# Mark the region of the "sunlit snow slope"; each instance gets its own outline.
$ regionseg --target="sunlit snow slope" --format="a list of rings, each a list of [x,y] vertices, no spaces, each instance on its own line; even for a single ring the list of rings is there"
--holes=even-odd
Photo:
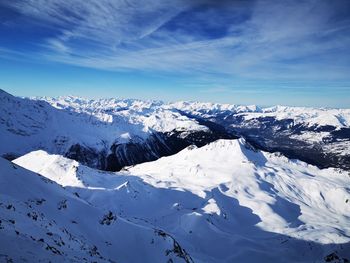
[[[162,230],[133,223],[104,207],[97,207],[78,196],[79,187],[70,187],[68,191],[53,181],[18,166],[0,157],[0,262],[167,262],[171,259],[175,262],[191,262],[191,259],[181,247],[179,243]]]
[[[158,159],[163,156],[168,156],[176,153],[190,145],[202,146],[218,139],[233,139],[241,136],[260,149],[271,152],[280,152],[289,157],[298,159],[322,168],[334,167],[350,170],[350,109],[335,109],[276,106],[267,108],[213,103],[187,102],[166,103],[158,101],[147,101],[128,99],[99,99],[93,100],[69,96],[54,98],[22,98],[13,96],[0,89],[0,137],[5,143],[0,143],[0,156],[10,160],[35,150],[44,150],[50,153],[63,155],[90,167],[111,171],[117,171],[124,167]]]
[[[111,211],[118,216],[147,229],[161,229],[173,237],[195,262],[322,262],[326,261],[343,262],[350,257],[350,178],[348,172],[332,169],[320,169],[302,162],[288,159],[282,156],[254,150],[249,144],[241,140],[219,140],[201,148],[189,147],[175,155],[162,158],[156,161],[130,167],[119,173],[108,173],[91,169],[57,155],[50,155],[42,151],[33,152],[14,161],[17,164],[39,173],[64,186],[69,191],[76,194],[87,203],[104,211]],[[100,244],[105,238],[98,236],[94,242]],[[8,237],[1,237],[5,242]],[[19,189],[18,196],[23,195]],[[152,262],[158,261],[156,256]],[[108,240],[113,243],[113,238]]]

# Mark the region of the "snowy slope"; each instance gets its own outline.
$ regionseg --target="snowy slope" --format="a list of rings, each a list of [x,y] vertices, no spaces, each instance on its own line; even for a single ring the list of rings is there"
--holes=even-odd
[[[206,127],[201,126],[197,122],[182,115],[175,109],[168,107],[164,107],[164,103],[157,101],[147,101],[128,99],[102,99],[92,100],[71,96],[54,98],[46,97],[33,98],[33,99],[46,101],[56,108],[68,110],[72,112],[83,113],[91,115],[102,121],[111,122],[116,118],[123,118],[129,123],[140,125],[145,131],[152,130],[160,132],[170,132],[174,130],[182,130],[191,131],[206,130]]]
[[[163,103],[159,101],[122,100],[111,99],[90,100],[73,97],[61,97],[57,98],[43,98],[55,107],[67,109],[77,112],[86,112],[99,118],[100,112],[111,114],[121,114],[129,117],[129,121],[139,123],[160,132],[168,132],[175,130],[192,132],[206,129],[202,126],[194,123],[203,119],[220,125],[230,132],[251,139],[262,149],[282,152],[288,156],[300,159],[322,167],[339,167],[345,169],[350,169],[350,158],[348,148],[350,141],[350,109],[338,109],[278,106],[263,108],[253,105],[246,106],[240,105],[194,102],[187,102]],[[266,129],[266,133],[261,131]]]
[[[58,149],[62,147],[67,147],[76,143],[99,149],[116,142],[123,143],[131,140],[142,141],[149,137],[153,131],[168,132],[175,130],[184,131],[207,131],[206,127],[200,125],[195,121],[181,115],[177,112],[153,106],[151,102],[130,101],[128,106],[128,101],[108,100],[94,101],[72,97],[62,98],[57,100],[46,98],[52,105],[42,100],[35,100],[15,97],[1,90],[0,91],[0,136],[9,143],[0,145],[0,154],[12,152],[22,154],[34,149],[43,149],[53,152],[61,153],[68,149]]]
[[[345,172],[328,169],[321,170],[315,167],[296,160],[292,160],[273,154],[253,151],[246,147],[244,140],[220,140],[198,149],[186,149],[174,156],[162,158],[155,162],[145,163],[130,169],[130,173],[140,176],[148,183],[162,187],[171,187],[184,189],[204,198],[208,196],[208,192],[216,188],[228,195],[237,199],[239,203],[252,209],[254,214],[258,215],[262,221],[256,224],[265,230],[290,235],[297,238],[302,238],[305,234],[304,229],[297,226],[302,222],[313,226],[315,237],[309,232],[307,238],[325,243],[332,242],[338,243],[349,240],[345,236],[350,234],[349,222],[350,206],[346,201],[350,196],[350,190],[347,186],[350,181],[349,175]],[[333,238],[329,232],[326,236],[322,231],[324,225],[321,218],[327,219],[326,225],[338,223],[347,227],[342,238],[335,230]],[[273,205],[280,206],[274,212]],[[292,232],[289,227],[296,227]],[[216,213],[223,213],[219,209]],[[278,205],[280,199],[284,200]]]
[[[291,158],[299,159],[322,168],[335,167],[350,170],[350,156],[349,152],[350,138],[350,109],[311,108],[305,107],[297,107],[277,106],[265,108],[261,108],[254,106],[242,106],[223,104],[188,102],[177,102],[169,105],[195,118],[213,122],[224,127],[228,131],[244,138],[252,143],[260,149],[272,152],[280,152]]]
[[[333,257],[350,258],[350,191],[349,187],[350,177],[346,172],[333,169],[320,169],[302,162],[288,159],[282,156],[254,150],[243,139],[238,140],[220,140],[201,148],[189,147],[175,155],[135,166],[118,173],[108,173],[85,167],[74,161],[40,151],[33,152],[14,161],[15,163],[41,174],[65,186],[67,190],[77,192],[81,198],[97,207],[107,210],[117,211],[118,215],[144,227],[162,229],[173,236],[188,252],[195,262],[320,262]]]
[[[71,186],[70,191],[39,175],[24,169],[4,159],[0,159],[0,262],[7,262],[138,262],[166,262],[170,260],[177,262],[190,262],[191,258],[172,237],[160,229],[150,228],[131,222],[116,214],[116,211],[97,207],[80,198],[78,193]]]
[[[148,136],[147,132],[143,131],[143,127],[130,123],[122,118],[109,122],[109,118],[98,117],[81,113],[82,114],[55,109],[46,102],[19,98],[10,95],[4,92],[0,92],[0,101],[1,117],[0,136],[9,143],[0,145],[0,153],[11,153],[22,154],[34,149],[44,149],[51,152],[63,153],[73,144],[78,143],[99,149],[103,149],[105,143],[113,141],[124,140],[126,133],[132,136],[144,138]]]
[[[247,120],[260,118],[263,117],[273,117],[278,120],[289,119],[293,119],[295,125],[298,124],[303,124],[310,127],[315,125],[318,126],[322,126],[331,125],[339,129],[341,128],[350,126],[350,109],[313,108],[309,107],[303,107],[277,106],[261,108],[255,105],[246,106],[242,105],[219,104],[215,103],[185,102],[177,102],[167,105],[171,108],[174,108],[204,117],[211,117],[229,111],[243,117]]]
[[[110,165],[110,159],[119,159],[120,163],[113,169],[147,160],[154,160],[165,153],[169,154],[173,152],[165,142],[166,138],[163,134],[176,132],[184,138],[189,134],[197,132],[209,133],[208,128],[199,124],[194,119],[190,119],[171,109],[164,109],[151,102],[107,100],[94,101],[69,97],[56,100],[47,98],[48,103],[42,100],[37,100],[15,97],[5,92],[0,89],[0,138],[8,143],[0,144],[0,155],[11,159],[35,150],[41,149],[51,153],[55,153],[68,156],[81,161],[90,166],[106,170]],[[128,148],[122,145],[133,144]],[[137,154],[135,148],[139,148]]]
[[[107,118],[101,112],[108,112],[111,119],[113,115],[118,115],[129,116],[130,121],[146,124],[146,126],[162,132],[167,131],[172,131],[176,126],[180,129],[193,130],[201,129],[201,127],[190,121],[183,116],[179,115],[178,110],[187,112],[204,117],[214,116],[228,111],[235,114],[241,115],[247,120],[263,117],[274,117],[278,120],[289,119],[293,119],[294,125],[303,124],[310,127],[315,125],[320,126],[332,125],[338,129],[350,126],[350,109],[313,108],[309,107],[300,107],[278,106],[262,108],[255,105],[243,106],[245,105],[192,102],[188,102],[184,101],[171,103],[163,103],[160,101],[154,101],[106,99],[92,100],[69,96],[67,97],[50,98],[46,97],[38,98],[35,99],[45,100],[56,108],[65,109],[69,109],[75,112],[89,113],[101,119]],[[157,119],[157,123],[152,120]]]
[[[152,160],[175,153],[191,144],[204,145],[217,139],[242,136],[261,149],[273,152],[280,152],[292,158],[296,158],[321,167],[336,167],[350,170],[350,155],[349,151],[350,139],[350,109],[307,108],[278,106],[267,108],[260,108],[256,106],[243,106],[226,104],[191,102],[164,103],[159,101],[148,101],[125,99],[101,99],[93,100],[69,96],[54,98],[18,98],[0,90],[0,137],[5,143],[0,144],[0,155],[12,159],[32,151],[41,149],[50,153],[63,155],[81,162],[93,168],[116,171],[125,166]]]
[[[302,123],[308,126],[320,126],[331,125],[340,128],[350,126],[350,109],[313,108],[309,107],[300,107],[278,106],[268,107],[262,108],[255,105],[250,105],[246,106],[242,105],[195,102],[191,102],[183,101],[171,103],[164,103],[160,101],[148,101],[124,99],[106,99],[92,100],[69,96],[56,98],[42,97],[34,99],[45,100],[56,108],[65,109],[69,109],[73,111],[89,113],[103,119],[101,112],[108,112],[113,115],[120,111],[124,116],[137,115],[143,115],[142,121],[148,124],[147,114],[153,113],[153,111],[161,109],[160,113],[151,114],[154,117],[159,117],[159,121],[167,120],[167,122],[177,120],[179,115],[175,114],[172,116],[162,116],[163,111],[172,110],[179,110],[202,116],[210,116],[229,111],[232,113],[244,115],[247,120],[249,119],[263,117],[274,117],[279,120],[292,118],[296,124]],[[176,125],[181,129],[194,130],[200,128],[193,123],[183,122],[180,120]],[[165,127],[163,122],[162,128],[152,125],[147,125],[152,128],[156,128],[159,131],[171,131],[173,126]],[[134,116],[134,120],[137,121],[138,117]]]

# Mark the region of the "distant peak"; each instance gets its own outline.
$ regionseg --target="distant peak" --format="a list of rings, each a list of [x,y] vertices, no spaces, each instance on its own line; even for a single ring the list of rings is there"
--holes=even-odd
[[[7,92],[2,89],[0,89],[0,96],[4,97],[3,96],[13,97],[13,95],[11,95],[11,94]]]

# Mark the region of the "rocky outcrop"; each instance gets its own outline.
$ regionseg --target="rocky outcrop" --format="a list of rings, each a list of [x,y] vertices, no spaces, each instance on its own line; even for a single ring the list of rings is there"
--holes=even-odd
[[[92,148],[77,144],[71,146],[65,156],[75,160],[85,165],[103,170],[112,171],[118,171],[125,167],[149,161],[154,161],[161,157],[174,154],[191,145],[195,145],[200,147],[219,139],[233,139],[237,137],[230,133],[221,131],[220,133],[214,130],[209,130],[208,132],[204,131],[190,132],[181,132],[175,131],[167,133],[154,133],[146,141],[132,141],[125,143],[116,143],[111,145],[107,155],[107,150],[97,150]]]

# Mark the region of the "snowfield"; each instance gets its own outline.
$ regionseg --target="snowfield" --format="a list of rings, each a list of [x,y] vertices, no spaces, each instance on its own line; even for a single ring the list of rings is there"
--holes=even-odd
[[[49,152],[64,154],[71,145],[78,144],[93,148],[101,151],[114,143],[125,143],[131,141],[144,142],[154,132],[171,132],[176,130],[189,132],[198,131],[206,131],[207,127],[200,125],[194,120],[186,117],[173,110],[163,108],[153,102],[130,100],[106,100],[96,101],[72,97],[67,97],[55,99],[45,98],[39,100],[18,98],[0,90],[0,135],[2,139],[12,143],[0,144],[0,154],[8,154],[21,155],[36,149],[44,149]]]
[[[174,262],[192,262],[191,259],[174,238],[161,230],[138,224],[117,215],[115,211],[106,210],[102,207],[98,207],[79,197],[79,188],[71,187],[66,189],[54,182],[42,176],[22,168],[4,159],[0,159],[0,262],[166,262],[170,260]]]
[[[124,99],[107,99],[93,100],[69,96],[54,98],[19,98],[0,90],[0,223],[0,262],[258,262],[350,262],[350,109],[334,109],[275,106],[267,108],[213,103],[187,102],[164,103],[159,101],[148,101]]]
[[[232,139],[236,137],[243,137],[260,149],[272,152],[281,152],[287,156],[305,161],[323,168],[332,167],[350,170],[350,157],[348,147],[350,140],[350,109],[333,109],[277,106],[266,108],[261,108],[254,105],[246,106],[214,103],[184,102],[166,103],[158,101],[147,101],[128,99],[101,99],[93,100],[70,96],[54,98],[19,98],[0,90],[0,136],[6,143],[0,144],[0,155],[11,160],[35,150],[44,150],[49,153],[62,155],[76,160],[88,166],[99,169],[117,171],[123,167],[157,159],[163,156],[171,155],[191,144],[201,146],[218,139]]]
[[[221,113],[229,111],[242,116],[247,120],[263,117],[274,117],[278,120],[289,119],[293,119],[295,124],[304,124],[310,127],[315,125],[318,126],[332,125],[339,129],[343,127],[350,127],[350,109],[339,109],[321,108],[301,107],[277,106],[261,108],[255,105],[251,105],[247,106],[241,105],[219,104],[215,103],[187,102],[177,102],[168,104],[167,107],[179,109],[196,115],[209,117],[219,113]]]
[[[151,261],[144,258],[143,262],[164,262],[166,242],[157,241],[155,246],[151,241],[154,234],[150,229],[159,229],[173,237],[188,255],[183,257],[170,254],[172,260],[202,262],[319,262],[336,258],[340,260],[350,258],[350,178],[347,172],[337,169],[321,169],[296,160],[290,160],[280,155],[257,151],[242,139],[237,140],[219,140],[200,148],[191,146],[172,156],[127,168],[117,173],[102,172],[81,165],[75,161],[41,151],[32,152],[15,160],[14,163],[44,176],[64,187],[65,190],[53,183],[48,186],[37,176],[20,168],[15,169],[8,161],[5,166],[8,176],[2,180],[1,199],[19,207],[17,212],[31,210],[24,202],[45,198],[49,210],[39,210],[45,212],[59,224],[62,216],[62,225],[67,226],[70,217],[79,222],[77,227],[86,240],[97,247],[103,257],[117,261],[138,262],[134,260],[139,250],[150,257],[155,253]],[[8,234],[1,237],[1,243],[8,242],[9,238],[16,238],[15,230],[17,226],[31,222],[25,215],[21,217],[5,207],[1,206],[4,218],[17,220],[15,224],[6,223]],[[118,217],[111,228],[96,223],[103,215],[103,211],[110,211]],[[31,239],[30,251],[37,251],[32,255],[50,256],[41,243]],[[79,211],[84,208],[70,210],[70,202],[79,204],[87,210],[91,209],[97,216],[91,216]],[[63,211],[48,205],[59,203],[62,198],[68,200],[68,209]],[[6,247],[0,254],[21,255],[29,255],[24,252],[20,253],[13,248]],[[146,250],[143,243],[132,241],[135,230],[142,239],[150,241]],[[45,236],[43,226],[38,224],[35,239]],[[67,256],[72,257],[77,253],[51,244],[64,252],[63,258]],[[120,251],[120,236],[123,241],[123,255]],[[29,234],[27,228],[19,228],[21,233]],[[89,235],[97,230],[100,234],[93,238]],[[149,245],[158,248],[157,252],[148,249]],[[102,242],[109,242],[113,244],[110,249]],[[43,190],[35,190],[39,181]],[[122,223],[131,229],[118,227]],[[110,233],[100,232],[101,227]],[[26,175],[18,177],[18,171]],[[85,228],[80,229],[79,225],[84,223]],[[36,209],[43,207],[31,205]],[[139,227],[146,230],[138,232]],[[56,234],[62,238],[63,233]]]

